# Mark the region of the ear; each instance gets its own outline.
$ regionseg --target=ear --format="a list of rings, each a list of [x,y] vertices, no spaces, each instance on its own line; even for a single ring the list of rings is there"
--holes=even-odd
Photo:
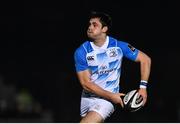
[[[105,25],[102,29],[102,30],[104,33],[108,31],[108,27],[106,26]]]

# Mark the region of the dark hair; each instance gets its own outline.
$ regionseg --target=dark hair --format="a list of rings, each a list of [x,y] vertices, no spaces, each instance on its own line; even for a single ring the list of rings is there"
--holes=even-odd
[[[112,25],[112,21],[111,17],[107,14],[103,12],[100,12],[92,11],[90,15],[90,19],[93,18],[99,18],[101,23],[103,27],[106,26],[108,27],[108,33]]]

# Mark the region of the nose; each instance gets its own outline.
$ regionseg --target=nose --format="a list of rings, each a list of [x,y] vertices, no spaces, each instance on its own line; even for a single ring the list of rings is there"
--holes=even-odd
[[[92,30],[93,26],[91,25],[89,25],[88,30],[88,31]]]

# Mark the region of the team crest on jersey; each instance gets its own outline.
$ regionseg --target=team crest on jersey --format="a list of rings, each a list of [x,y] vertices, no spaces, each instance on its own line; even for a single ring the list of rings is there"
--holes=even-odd
[[[111,49],[110,53],[109,54],[110,57],[116,57],[117,55],[117,53],[115,49]]]

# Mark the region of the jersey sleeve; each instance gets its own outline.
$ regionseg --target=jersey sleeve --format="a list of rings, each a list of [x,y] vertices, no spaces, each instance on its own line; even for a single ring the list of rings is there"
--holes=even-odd
[[[118,44],[118,45],[122,50],[124,56],[129,59],[133,61],[135,61],[137,57],[139,50],[134,47],[130,44],[126,42],[119,41]]]
[[[77,72],[86,70],[88,67],[88,65],[86,59],[86,52],[82,46],[80,47],[75,51],[74,56],[75,65],[76,71]]]

